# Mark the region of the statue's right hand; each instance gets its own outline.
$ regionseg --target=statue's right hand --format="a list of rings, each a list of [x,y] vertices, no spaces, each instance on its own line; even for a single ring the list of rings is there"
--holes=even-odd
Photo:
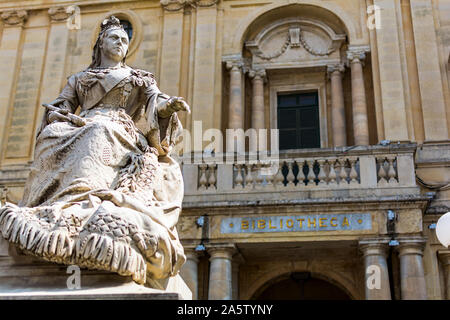
[[[70,122],[70,119],[64,115],[59,112],[55,111],[51,111],[48,115],[48,117],[47,118],[49,123],[58,122],[62,122],[67,121],[65,122]]]

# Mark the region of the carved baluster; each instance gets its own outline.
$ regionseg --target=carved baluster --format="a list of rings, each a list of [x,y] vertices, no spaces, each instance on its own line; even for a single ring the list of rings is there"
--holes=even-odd
[[[387,176],[388,178],[388,183],[397,183],[396,176],[396,172],[394,166],[394,162],[396,158],[395,156],[389,156],[388,158],[387,156],[388,166]]]
[[[287,187],[293,187],[295,186],[294,179],[295,181],[295,176],[293,172],[294,166],[294,162],[292,161],[287,163],[288,171],[288,173],[286,177],[287,183]]]
[[[216,165],[214,162],[213,164],[208,166],[209,171],[208,184],[208,189],[217,189],[216,182]]]
[[[325,186],[326,184],[326,176],[324,167],[325,161],[326,160],[317,160],[318,164],[319,164],[319,168],[318,179],[319,180],[318,185],[321,186]]]
[[[249,190],[253,189],[253,180],[252,169],[253,165],[252,164],[248,164],[246,167],[247,169],[247,173],[245,177],[245,189]],[[244,171],[245,173],[245,168]]]
[[[305,175],[303,171],[304,164],[304,160],[297,160],[298,168],[299,170],[297,178],[298,180],[298,186],[303,186],[305,185],[305,181],[306,179]]]
[[[328,185],[331,186],[337,186],[336,178],[337,178],[336,172],[335,169],[336,159],[334,159],[328,161],[330,170],[329,173],[329,177],[328,175],[329,181]]]
[[[280,188],[284,186],[284,184],[283,186],[284,177],[282,173],[282,169],[284,164],[284,162],[279,162],[278,166],[278,170],[276,174],[274,175],[273,184],[275,188]]]
[[[262,171],[262,167],[261,163],[258,163],[254,166],[256,166],[256,172],[255,170],[256,175],[255,182],[255,188],[257,189],[261,189],[264,187],[263,183],[264,179],[261,173]]]
[[[200,175],[198,186],[198,190],[206,190],[208,181],[207,183],[206,173],[207,165],[205,164],[200,164],[199,167],[200,173],[199,177]]]
[[[314,181],[316,177],[315,178],[314,167],[314,160],[306,160],[306,162],[308,167],[308,171],[307,180],[308,178],[307,186],[310,187],[311,187],[315,185],[315,181]]]
[[[350,181],[350,185],[354,185],[358,184],[358,179],[357,181],[358,175],[356,169],[356,164],[357,160],[355,159],[349,159],[350,167],[350,171],[349,175]]]
[[[385,159],[386,158],[377,158],[377,161],[379,165],[378,173],[378,177],[379,179],[378,184],[383,185],[387,184],[386,173],[386,171],[384,167]]]
[[[237,171],[236,177],[235,180],[235,188],[238,189],[243,189],[243,183],[242,170],[242,165],[240,164],[236,164],[235,167]]]

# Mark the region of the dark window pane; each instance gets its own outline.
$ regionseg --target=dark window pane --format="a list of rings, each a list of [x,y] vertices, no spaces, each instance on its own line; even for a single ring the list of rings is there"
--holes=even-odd
[[[297,110],[295,109],[280,109],[278,115],[278,124],[279,122],[278,128],[281,129],[296,129],[297,125],[296,116]]]
[[[305,129],[300,131],[301,143],[301,148],[319,148],[320,146],[320,142],[319,131],[316,129]]]
[[[298,103],[297,102],[298,95],[296,94],[292,95],[279,95],[278,98],[278,107],[283,107],[281,108],[288,107],[293,107],[297,106]]]
[[[296,130],[280,130],[279,132],[280,146],[279,144],[280,149],[284,150],[289,149],[294,149],[298,148],[297,143],[297,134]]]
[[[299,97],[300,102],[300,106],[313,106],[318,105],[318,101],[317,93],[308,93],[306,94],[301,94]]]
[[[317,107],[305,107],[300,109],[300,127],[303,128],[307,128],[316,127],[319,120],[318,118]]]

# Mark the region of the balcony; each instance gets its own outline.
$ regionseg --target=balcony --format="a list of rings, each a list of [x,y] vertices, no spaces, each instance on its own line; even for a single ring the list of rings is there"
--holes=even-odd
[[[420,197],[420,192],[415,177],[414,157],[416,148],[416,144],[393,144],[386,146],[377,145],[324,149],[309,149],[280,152],[279,161],[273,162],[271,171],[267,161],[254,161],[243,158],[232,161],[220,161],[216,158],[204,157],[195,161],[182,161],[182,169],[185,185],[185,193],[183,208],[250,205],[315,203],[359,201],[406,200]]]

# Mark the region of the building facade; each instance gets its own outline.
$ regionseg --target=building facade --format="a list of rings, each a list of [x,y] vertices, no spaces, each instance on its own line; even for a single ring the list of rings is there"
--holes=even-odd
[[[147,0],[16,1],[1,0],[0,5],[0,186],[2,201],[19,202],[33,156],[35,132],[44,110],[40,105],[52,101],[65,85],[68,76],[86,68],[90,64],[91,52],[102,21],[111,14],[121,19],[131,38],[127,62],[131,66],[153,72],[161,90],[167,94],[185,97],[192,109],[192,114],[179,116],[187,132],[179,159],[185,181],[185,197],[178,229],[188,259],[181,273],[196,299],[450,299],[450,252],[436,238],[434,227],[440,216],[450,210],[450,2],[446,0]],[[251,153],[255,137],[252,132],[257,132],[259,151],[270,150],[269,161]],[[248,138],[226,136],[227,129],[246,131]],[[232,150],[241,142],[244,149]]]

